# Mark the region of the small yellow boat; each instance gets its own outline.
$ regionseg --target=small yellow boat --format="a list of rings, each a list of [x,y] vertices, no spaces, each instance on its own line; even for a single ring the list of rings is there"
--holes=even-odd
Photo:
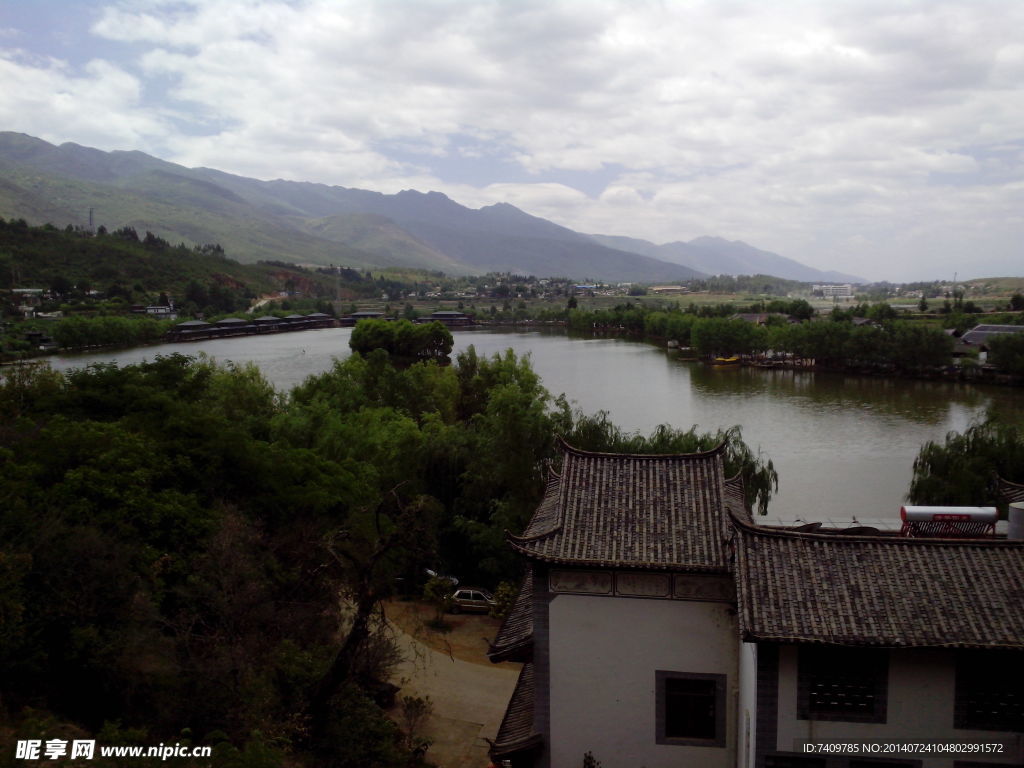
[[[730,357],[715,357],[712,361],[712,365],[719,366],[735,365],[739,364],[740,360],[739,356],[732,356]]]

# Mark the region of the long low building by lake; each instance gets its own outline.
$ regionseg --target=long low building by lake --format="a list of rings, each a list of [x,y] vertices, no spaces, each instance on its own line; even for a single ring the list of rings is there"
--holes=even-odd
[[[177,342],[262,334],[267,334],[333,327],[338,324],[336,319],[324,313],[317,312],[309,315],[293,314],[283,318],[268,315],[250,320],[237,317],[228,317],[211,323],[201,320],[186,321],[175,326],[167,335],[167,340]]]

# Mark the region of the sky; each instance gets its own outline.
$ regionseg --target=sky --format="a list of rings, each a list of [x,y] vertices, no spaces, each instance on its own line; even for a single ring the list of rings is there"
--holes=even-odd
[[[1024,3],[1017,0],[705,0],[0,0],[0,129],[108,150],[139,150],[189,167],[204,166],[262,179],[280,178],[383,191],[437,190],[472,208],[504,201],[581,232],[624,235],[665,243],[708,235],[743,241],[816,267],[893,281],[1024,275]]]

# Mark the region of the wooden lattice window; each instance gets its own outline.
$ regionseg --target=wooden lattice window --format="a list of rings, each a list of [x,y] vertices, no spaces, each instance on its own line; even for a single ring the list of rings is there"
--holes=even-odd
[[[885,650],[848,648],[803,647],[799,651],[798,674],[798,697],[797,710],[799,719],[886,723],[888,675],[888,654]]]
[[[956,728],[1016,732],[1024,732],[1024,662],[1017,653],[994,651],[960,652],[957,657],[954,724]]]

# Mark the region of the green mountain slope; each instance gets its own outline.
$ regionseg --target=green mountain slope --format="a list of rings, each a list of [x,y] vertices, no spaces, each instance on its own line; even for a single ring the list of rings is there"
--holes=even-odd
[[[333,279],[329,276],[277,264],[242,264],[229,258],[213,247],[194,249],[171,245],[161,241],[142,242],[126,233],[118,232],[92,236],[87,232],[60,230],[50,227],[30,227],[13,220],[0,221],[0,287],[50,287],[58,281],[70,285],[86,285],[105,292],[115,285],[137,293],[155,294],[166,292],[180,301],[191,282],[202,285],[218,284],[238,293],[251,296],[281,290],[288,281],[309,293],[333,290]]]
[[[443,271],[450,275],[470,274],[469,269],[446,254],[419,241],[389,219],[378,214],[362,213],[350,213],[311,219],[300,220],[303,230],[313,236],[335,242],[343,242],[362,252],[375,255],[380,266],[401,266]]]
[[[460,274],[500,271],[595,280],[660,282],[686,280],[714,270],[688,263],[666,250],[636,252],[629,242],[602,242],[504,204],[472,210],[437,192],[404,191],[391,195],[357,189],[301,182],[255,180],[207,168],[190,169],[137,152],[105,152],[69,143],[58,146],[21,134],[0,132],[0,217],[22,217],[31,222],[86,225],[92,208],[94,224],[114,229],[129,225],[141,233],[149,231],[171,242],[221,243],[230,255],[246,263],[268,259],[309,264],[338,264],[355,267],[406,267]],[[705,263],[721,264],[727,254],[714,252]],[[767,269],[752,269],[744,271],[774,273]]]
[[[94,182],[8,167],[0,175],[0,217],[23,218],[32,223],[88,226],[90,208],[94,209],[94,225],[113,230],[129,225],[142,234],[147,230],[172,243],[184,242],[189,245],[217,242],[240,261],[279,260],[299,263],[338,264],[360,267],[375,266],[378,260],[344,244],[317,237],[290,222],[262,215],[245,201],[216,185],[159,170],[150,171],[115,184]]]

